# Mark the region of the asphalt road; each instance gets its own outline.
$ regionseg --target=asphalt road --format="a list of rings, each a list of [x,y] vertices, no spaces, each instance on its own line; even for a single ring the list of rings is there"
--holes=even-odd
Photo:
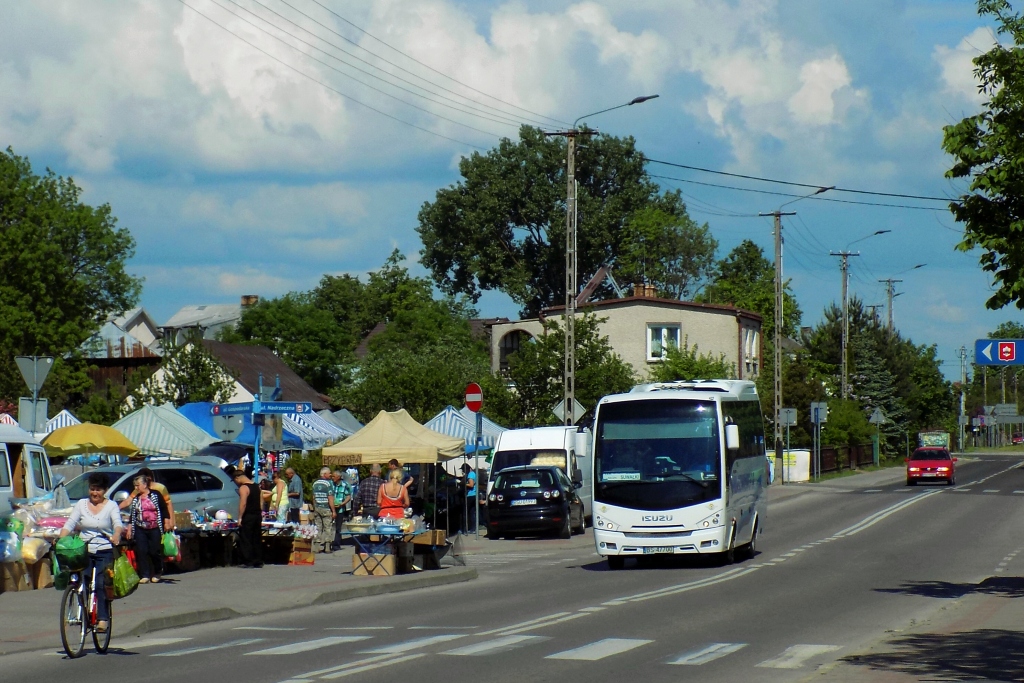
[[[148,681],[278,683],[284,681],[446,682],[452,680],[511,681],[592,680],[798,681],[814,673],[816,668],[860,649],[938,609],[949,592],[1002,572],[1021,573],[1006,557],[1024,549],[1024,471],[1020,457],[984,456],[960,464],[957,487],[891,485],[860,489],[843,479],[772,505],[756,558],[724,568],[707,562],[663,562],[614,572],[596,558],[591,542],[566,551],[538,542],[535,550],[475,558],[481,578],[467,584],[376,597],[260,618],[214,623],[129,639],[114,638],[110,654],[67,661],[55,649],[0,658],[3,680],[74,680],[86,683],[142,677]]]

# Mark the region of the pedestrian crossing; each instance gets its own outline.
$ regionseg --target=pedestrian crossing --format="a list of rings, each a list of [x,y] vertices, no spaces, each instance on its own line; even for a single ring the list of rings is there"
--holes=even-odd
[[[329,667],[296,674],[280,683],[310,683],[317,680],[333,680],[430,656],[457,657],[487,657],[519,650],[536,659],[576,662],[598,662],[638,651],[660,650],[662,654],[648,655],[645,661],[655,665],[688,666],[693,667],[709,665],[743,652],[750,652],[751,656],[742,660],[744,666],[778,669],[798,669],[826,661],[825,657],[841,649],[841,645],[802,643],[789,645],[779,650],[755,643],[729,642],[693,643],[689,648],[673,642],[667,656],[665,643],[650,639],[619,637],[606,637],[583,643],[558,638],[521,633],[508,633],[519,629],[510,629],[478,633],[446,633],[382,643],[389,634],[366,632],[355,635],[333,635],[288,642],[275,642],[270,638],[243,638],[205,645],[187,645],[189,638],[150,639],[131,645],[127,649],[144,648],[150,650],[173,647],[165,651],[147,652],[148,656],[177,657],[219,651],[224,657],[236,653],[240,656],[273,656],[279,658],[336,648],[350,659]]]

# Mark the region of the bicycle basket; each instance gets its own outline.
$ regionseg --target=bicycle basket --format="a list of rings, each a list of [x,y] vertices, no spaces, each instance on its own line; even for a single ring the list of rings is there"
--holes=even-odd
[[[85,542],[78,536],[75,536],[68,536],[58,539],[55,548],[55,553],[62,568],[72,571],[83,570],[87,564],[87,550]]]

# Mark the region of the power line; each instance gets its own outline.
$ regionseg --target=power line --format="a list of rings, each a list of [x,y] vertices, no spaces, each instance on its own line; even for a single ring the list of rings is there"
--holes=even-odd
[[[946,207],[928,207],[847,200],[817,196],[812,196],[763,190],[703,182],[653,174],[649,174],[651,178],[656,178],[708,187],[753,193],[837,203],[918,210],[933,211],[948,211]]]
[[[437,74],[448,80],[497,102],[514,108],[540,118],[548,120],[568,128],[570,123],[537,113],[501,99],[458,80],[420,61],[401,51],[379,38],[371,34],[323,4],[317,0],[311,1],[346,24],[380,44],[396,53]],[[396,65],[360,46],[364,50],[386,62],[400,68]]]
[[[487,135],[498,137],[496,134],[447,117],[407,101],[361,80],[305,52],[221,4],[219,0],[211,0],[214,4],[230,14],[291,49],[341,75],[396,101],[441,119]],[[361,72],[377,78],[365,71],[349,64],[340,59],[278,27],[264,19],[259,19],[269,24],[293,38],[332,59],[339,61]],[[419,97],[425,97],[408,89],[389,83],[393,87],[403,90]],[[509,125],[497,120],[488,118],[490,121],[505,125]],[[463,113],[472,114],[463,110],[458,110]],[[453,107],[429,100],[437,104]],[[479,115],[474,115],[479,118],[487,118]]]
[[[183,0],[177,0],[183,5],[208,21],[269,58],[311,81],[323,87],[352,102],[392,120],[437,137],[476,149],[486,151],[483,147],[441,134],[413,123],[404,120],[363,102],[308,74],[275,56],[234,32],[189,4]]]
[[[948,202],[955,201],[947,197],[939,197],[915,195],[900,193],[891,193],[845,188],[833,187],[826,183],[818,184],[808,184],[781,180],[734,173],[658,160],[643,156],[646,162],[713,174],[750,180],[814,189],[829,187],[831,192],[841,192],[898,198]]]
[[[420,84],[389,72],[309,30],[258,0],[251,0],[257,5],[307,34],[371,68],[399,81],[429,93],[443,100],[459,106],[451,108],[464,113],[469,113],[457,107],[463,107],[484,115],[483,118],[500,123],[504,122],[514,125],[530,124],[543,126],[548,124],[515,115],[484,104],[485,110],[472,106],[472,104],[481,104],[460,94],[424,80],[428,84],[449,92],[469,102],[461,102],[429,89]],[[326,52],[288,32],[275,23],[257,14],[235,0],[227,0],[242,10],[303,43],[373,78],[442,106],[449,106],[420,94],[401,87],[375,74],[368,72]],[[324,29],[351,43],[346,37],[312,17],[282,0],[284,4]],[[419,77],[403,69],[412,76]]]

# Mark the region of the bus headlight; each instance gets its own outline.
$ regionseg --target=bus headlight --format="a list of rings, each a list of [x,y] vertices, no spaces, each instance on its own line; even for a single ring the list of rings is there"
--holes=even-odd
[[[721,521],[720,512],[716,512],[697,523],[698,528],[709,528],[713,526],[719,526]]]
[[[594,523],[598,528],[609,531],[614,531],[618,528],[614,523],[599,516],[595,515],[594,519]]]

